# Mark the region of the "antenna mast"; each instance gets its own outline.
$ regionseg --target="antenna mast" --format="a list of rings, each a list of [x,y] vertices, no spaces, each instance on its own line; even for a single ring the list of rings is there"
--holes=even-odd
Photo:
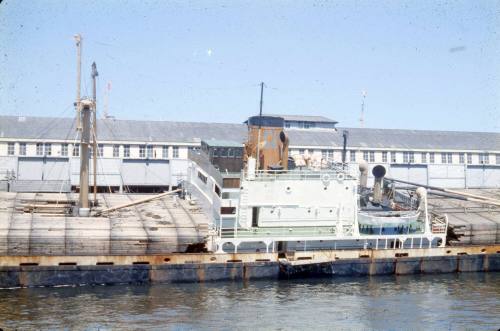
[[[366,94],[367,94],[365,90],[363,90],[362,93],[362,97],[363,97],[361,106],[361,110],[360,123],[360,127],[363,128],[364,128],[364,118],[365,106],[365,102]]]
[[[103,118],[109,118],[108,108],[109,106],[109,95],[111,88],[111,81],[108,81],[106,87],[104,94],[104,105]]]
[[[76,128],[77,132],[82,130],[81,121],[81,94],[80,96],[81,90],[81,61],[82,43],[82,39],[80,34],[75,34],[74,37],[76,43],[77,51],[77,83],[76,100],[75,105],[77,114],[76,115]]]
[[[257,160],[256,159],[257,170],[261,169],[260,168],[260,144],[261,134],[262,116],[263,100],[263,96],[264,82],[261,82],[260,105],[259,118],[258,135],[256,152],[256,156]]]

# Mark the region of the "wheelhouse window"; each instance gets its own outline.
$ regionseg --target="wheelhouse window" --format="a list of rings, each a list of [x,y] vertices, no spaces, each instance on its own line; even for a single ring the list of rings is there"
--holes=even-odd
[[[198,172],[198,177],[202,182],[206,184],[207,182],[207,176],[206,176],[202,173],[199,171]]]

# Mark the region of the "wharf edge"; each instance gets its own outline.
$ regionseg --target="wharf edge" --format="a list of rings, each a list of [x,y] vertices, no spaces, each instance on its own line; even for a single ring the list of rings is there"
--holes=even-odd
[[[451,247],[424,249],[359,250],[301,251],[291,252],[287,255],[275,253],[248,253],[226,254],[196,253],[191,254],[177,253],[158,255],[114,256],[0,256],[0,288],[56,286],[174,283],[222,281],[246,281],[262,279],[276,279],[297,277],[334,276],[362,276],[470,272],[500,272],[500,245],[485,245],[481,246]]]

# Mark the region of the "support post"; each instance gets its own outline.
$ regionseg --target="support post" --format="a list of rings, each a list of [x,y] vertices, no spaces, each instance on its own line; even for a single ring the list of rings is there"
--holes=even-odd
[[[92,104],[92,102],[88,100],[83,100],[81,103],[82,106],[81,113],[82,130],[80,147],[81,145],[80,166],[80,186],[79,203],[79,207],[87,209],[89,208],[88,193],[89,188],[88,184],[89,178],[88,168],[89,164],[89,154],[90,132],[90,115]]]

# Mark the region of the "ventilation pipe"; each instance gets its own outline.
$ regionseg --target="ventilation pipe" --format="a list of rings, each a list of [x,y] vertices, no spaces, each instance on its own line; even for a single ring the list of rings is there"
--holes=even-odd
[[[376,204],[380,204],[382,201],[382,185],[383,179],[386,173],[386,171],[385,167],[381,165],[377,165],[372,169],[372,173],[375,178],[373,189],[373,203]]]
[[[368,169],[368,163],[364,160],[363,160],[359,163],[360,179],[359,177],[360,183],[361,190],[367,187]]]
[[[425,207],[427,198],[427,190],[423,187],[418,187],[415,191],[419,199],[418,208],[418,210],[425,211]]]

